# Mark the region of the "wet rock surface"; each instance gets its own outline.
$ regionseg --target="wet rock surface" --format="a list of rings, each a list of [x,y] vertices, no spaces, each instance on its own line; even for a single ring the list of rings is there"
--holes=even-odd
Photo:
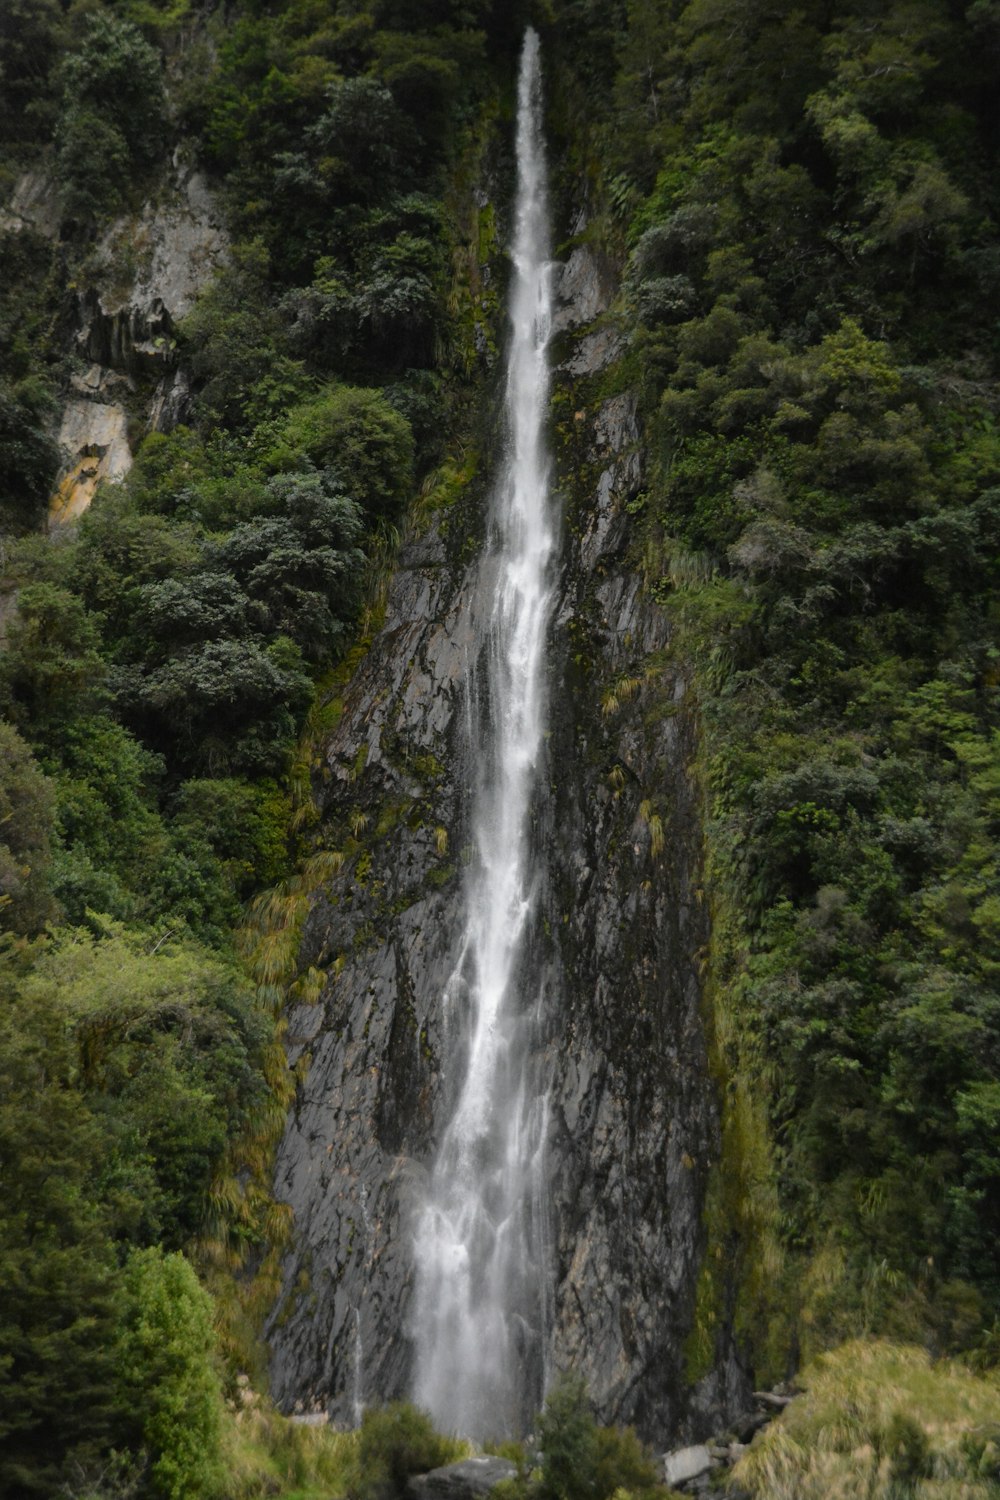
[[[699,815],[688,767],[696,747],[683,676],[669,658],[669,619],[645,598],[629,559],[629,503],[642,484],[642,451],[632,395],[593,400],[563,360],[576,417],[555,444],[565,511],[563,557],[549,662],[549,732],[533,822],[541,872],[523,968],[540,1000],[542,1044],[534,1065],[548,1092],[549,1364],[583,1374],[600,1421],[633,1424],[650,1440],[696,1438],[746,1406],[750,1391],[723,1328],[714,1369],[692,1392],[682,1366],[704,1246],[702,1211],[710,1166],[718,1151],[718,1125],[702,1030],[697,955],[706,938],[706,914],[699,901]],[[477,594],[492,584],[468,558],[476,538],[453,516],[404,547],[390,593],[386,623],[345,691],[343,713],[327,749],[321,798],[330,845],[349,851],[342,871],[313,902],[301,956],[329,976],[318,1005],[294,1010],[289,1027],[290,1058],[308,1066],[277,1158],[276,1193],[294,1210],[294,1237],[268,1328],[273,1393],[285,1410],[325,1409],[334,1421],[355,1421],[364,1405],[407,1394],[411,1369],[412,1222],[451,1088],[440,1001],[456,958],[473,768],[464,764],[462,718],[484,644],[475,627]],[[579,263],[562,295],[563,340],[586,337],[608,294]]]
[[[466,602],[476,580],[438,560],[440,540],[436,533],[404,548],[389,599],[386,624],[351,681],[340,723],[327,748],[325,806],[332,837],[351,843],[350,827],[374,834],[312,908],[304,932],[303,958],[331,975],[318,1006],[296,1008],[289,1017],[289,1061],[310,1060],[277,1160],[277,1194],[295,1208],[295,1250],[286,1263],[284,1290],[268,1329],[273,1351],[272,1390],[283,1405],[325,1406],[337,1421],[355,1421],[365,1403],[406,1393],[410,1369],[407,1311],[411,1274],[410,1215],[430,1154],[440,1066],[437,1006],[453,965],[453,933],[460,883],[451,847],[460,847],[458,795],[462,777],[453,760],[454,726],[472,650]]]

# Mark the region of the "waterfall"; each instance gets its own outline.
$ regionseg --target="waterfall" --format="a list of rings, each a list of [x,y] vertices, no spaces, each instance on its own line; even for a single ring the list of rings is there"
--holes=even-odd
[[[517,191],[505,404],[505,452],[494,495],[485,563],[485,691],[469,690],[469,759],[477,774],[473,815],[475,854],[466,887],[465,928],[444,998],[445,1044],[442,1071],[451,1106],[416,1227],[415,1397],[443,1429],[481,1438],[522,1432],[541,1399],[547,1314],[544,1173],[547,1099],[536,1065],[541,986],[524,972],[524,946],[531,917],[533,874],[528,824],[545,724],[544,655],[552,592],[550,565],[556,545],[543,426],[550,392],[546,349],[552,319],[539,40],[531,28],[526,33],[519,75],[517,130]]]

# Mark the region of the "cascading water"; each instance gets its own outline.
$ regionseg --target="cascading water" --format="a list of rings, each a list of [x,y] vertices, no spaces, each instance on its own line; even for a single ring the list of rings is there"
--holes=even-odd
[[[532,1056],[538,1030],[540,994],[520,971],[532,908],[532,865],[527,828],[544,728],[543,660],[552,593],[550,570],[556,539],[543,428],[549,393],[547,347],[552,312],[538,35],[527,30],[519,77],[517,139],[518,180],[510,310],[511,334],[505,395],[506,453],[496,491],[483,577],[491,579],[485,695],[470,690],[470,761],[479,769],[474,812],[475,860],[467,885],[464,935],[444,1000],[446,1036],[445,1085],[453,1084],[452,1106],[417,1225],[415,1309],[415,1398],[443,1428],[479,1438],[520,1432],[541,1398],[546,1320],[544,1162],[547,1098]]]

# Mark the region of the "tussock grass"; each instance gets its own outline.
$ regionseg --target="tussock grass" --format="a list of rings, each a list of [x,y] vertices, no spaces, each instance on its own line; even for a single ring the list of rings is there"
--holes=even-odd
[[[643,678],[631,676],[621,676],[616,681],[604,694],[602,700],[602,714],[606,717],[614,716],[619,712],[623,704],[630,702],[643,685]]]
[[[996,1500],[1000,1494],[1000,1385],[995,1378],[979,1377],[957,1362],[933,1362],[923,1349],[880,1341],[856,1340],[819,1357],[800,1377],[805,1392],[758,1438],[733,1471],[733,1481],[758,1500]]]
[[[223,1459],[226,1475],[225,1500],[265,1500],[266,1496],[288,1500],[325,1500],[346,1495],[357,1486],[359,1437],[358,1432],[338,1432],[326,1426],[313,1426],[294,1423],[270,1408],[254,1406],[237,1413],[225,1426]]]

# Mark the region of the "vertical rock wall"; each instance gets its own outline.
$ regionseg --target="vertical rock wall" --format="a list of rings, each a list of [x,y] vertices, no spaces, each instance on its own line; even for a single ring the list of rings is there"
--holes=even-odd
[[[641,484],[642,454],[632,395],[612,389],[619,339],[605,315],[609,277],[582,247],[572,254],[562,274],[556,451],[566,521],[561,587],[550,665],[550,733],[535,826],[545,869],[527,963],[544,982],[546,1051],[539,1070],[550,1079],[550,1373],[567,1366],[583,1373],[600,1414],[663,1440],[742,1400],[744,1379],[722,1340],[716,1368],[693,1393],[684,1382],[684,1351],[704,1247],[701,1217],[717,1123],[701,1025],[697,957],[707,932],[698,898],[699,818],[687,767],[694,748],[683,678],[668,659],[669,621],[644,598],[629,559],[629,502]],[[308,1065],[277,1161],[277,1194],[294,1208],[294,1241],[285,1261],[282,1291],[269,1323],[274,1396],[288,1409],[327,1410],[337,1422],[355,1421],[363,1405],[405,1394],[410,1380],[411,1213],[432,1153],[437,1102],[447,1089],[440,1007],[460,925],[469,768],[462,763],[460,715],[479,651],[471,608],[478,587],[475,518],[459,508],[403,548],[383,628],[345,692],[342,716],[328,746],[323,808],[331,844],[345,851],[344,869],[312,906],[301,956],[328,974],[319,1004],[297,1007],[290,1019],[290,1058]]]
[[[78,284],[67,296],[62,336],[75,366],[54,433],[63,459],[50,507],[50,530],[74,524],[88,508],[99,483],[123,480],[132,464],[130,431],[167,431],[185,417],[190,395],[188,375],[178,367],[175,330],[198,296],[230,254],[221,209],[201,173],[174,165],[160,182],[157,200],[146,203],[138,215],[119,218],[108,227],[75,277]],[[30,232],[54,240],[59,238],[62,214],[59,192],[53,178],[38,170],[21,176],[6,208],[0,207],[0,230],[10,233]]]

